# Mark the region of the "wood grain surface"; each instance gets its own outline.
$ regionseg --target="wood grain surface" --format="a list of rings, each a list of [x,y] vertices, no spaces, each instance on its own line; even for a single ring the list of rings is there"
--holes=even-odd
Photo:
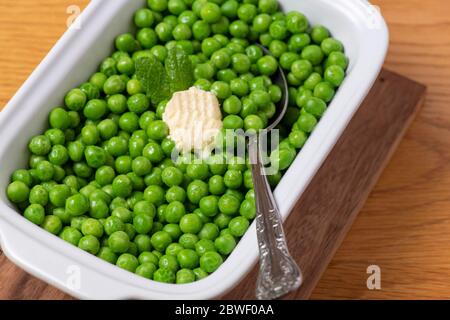
[[[429,89],[423,108],[407,133],[369,197],[348,234],[312,294],[312,299],[357,299],[450,298],[450,256],[448,249],[450,242],[450,225],[449,221],[450,201],[449,193],[450,185],[450,147],[449,132],[450,110],[448,106],[450,99],[450,20],[449,16],[450,4],[447,0],[373,0],[375,4],[379,5],[389,25],[391,33],[391,45],[386,64],[388,68],[427,85]],[[4,106],[65,30],[68,16],[66,9],[69,5],[76,4],[83,8],[88,0],[24,0],[14,1],[0,0],[0,88],[0,108]],[[66,296],[41,282],[24,274],[19,268],[5,262],[5,257],[0,255],[0,277],[0,299],[60,299]],[[366,268],[370,265],[378,265],[381,269],[381,290],[369,291],[366,286]],[[16,275],[16,279],[10,279],[5,275]]]

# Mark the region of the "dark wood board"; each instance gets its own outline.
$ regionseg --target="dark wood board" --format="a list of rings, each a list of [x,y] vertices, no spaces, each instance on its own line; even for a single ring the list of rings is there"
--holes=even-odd
[[[298,291],[288,295],[285,299],[308,299],[316,285],[351,226],[354,220],[406,130],[422,104],[424,99],[426,88],[422,85],[387,70],[383,70],[374,87],[319,171],[301,198],[285,224],[288,241],[291,252],[304,272],[304,283]],[[26,273],[14,265],[0,252],[0,299],[71,299],[67,295]],[[237,287],[223,298],[229,299],[254,299],[254,284],[256,280],[257,272],[256,267]]]

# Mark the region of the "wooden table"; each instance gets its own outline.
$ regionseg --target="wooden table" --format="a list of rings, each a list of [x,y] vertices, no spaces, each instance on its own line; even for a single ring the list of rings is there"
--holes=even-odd
[[[450,23],[448,16],[450,4],[447,0],[373,0],[375,4],[379,5],[390,26],[392,40],[386,67],[427,85],[428,93],[424,107],[387,167],[347,236],[312,295],[312,299],[353,299],[450,298],[450,255],[448,249],[450,242],[450,219],[447,213],[450,208],[450,143],[449,134],[450,109],[448,105],[450,98]],[[82,8],[88,0],[45,0],[39,1],[23,0],[19,2],[0,2],[0,71],[0,108],[4,106],[18,88],[65,30],[67,17],[66,8],[75,3]],[[369,265],[378,265],[381,270],[381,290],[368,290],[366,285],[367,275],[366,270]],[[17,284],[0,282],[0,298],[31,298],[36,296],[34,291],[20,293],[11,291]],[[64,298],[62,294],[55,290],[47,290],[41,298]],[[35,281],[37,291],[40,283],[36,280],[28,278],[24,281]]]

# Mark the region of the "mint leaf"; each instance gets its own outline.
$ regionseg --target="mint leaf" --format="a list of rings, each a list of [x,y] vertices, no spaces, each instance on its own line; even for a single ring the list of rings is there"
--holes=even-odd
[[[170,82],[170,90],[172,93],[180,91],[186,90],[191,87],[194,83],[193,66],[191,61],[186,53],[182,49],[175,47],[169,50],[168,56],[165,62],[165,66],[168,78]]]
[[[165,69],[161,62],[160,62],[153,56],[146,57],[142,57],[136,61],[136,75],[138,80],[140,81],[144,88],[153,105],[156,105],[163,100],[170,98],[171,94],[171,88],[169,80]]]

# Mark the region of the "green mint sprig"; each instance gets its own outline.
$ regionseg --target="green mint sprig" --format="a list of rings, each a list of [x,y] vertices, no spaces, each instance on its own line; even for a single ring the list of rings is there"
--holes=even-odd
[[[136,76],[143,86],[145,91],[153,104],[156,105],[160,102],[169,98],[176,92],[185,90],[192,86],[194,82],[193,70],[193,66],[187,54],[179,48],[176,47],[169,50],[168,56],[165,62],[165,66],[153,56],[139,58],[136,62]]]

